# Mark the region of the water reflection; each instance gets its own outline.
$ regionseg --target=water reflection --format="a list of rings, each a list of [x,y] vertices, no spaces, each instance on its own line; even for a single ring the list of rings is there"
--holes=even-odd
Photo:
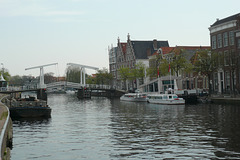
[[[209,105],[195,105],[167,106],[155,104],[127,102],[122,102],[117,99],[112,100],[105,98],[93,98],[89,100],[78,100],[75,96],[61,95],[51,95],[48,101],[52,109],[52,118],[41,120],[14,120],[13,123],[14,136],[13,141],[12,160],[31,159],[116,159],[199,159],[240,159],[240,126],[239,107],[235,106]],[[30,152],[26,156],[26,150]]]

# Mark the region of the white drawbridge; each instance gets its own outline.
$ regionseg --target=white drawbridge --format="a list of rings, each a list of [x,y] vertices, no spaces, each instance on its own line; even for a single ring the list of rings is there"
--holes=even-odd
[[[52,65],[56,65],[59,63],[53,63],[51,64],[44,65],[28,68],[24,69],[27,70],[34,69],[39,68],[40,68],[40,81],[39,88],[44,89],[42,88],[46,88],[46,85],[44,83],[44,72],[43,67],[51,66]]]
[[[80,72],[81,70],[80,77],[80,84],[84,86],[86,85],[86,82],[85,71],[86,73],[85,69],[87,68],[88,69],[99,70],[99,68],[90,66],[84,65],[73,63],[67,63],[67,65],[80,67]]]

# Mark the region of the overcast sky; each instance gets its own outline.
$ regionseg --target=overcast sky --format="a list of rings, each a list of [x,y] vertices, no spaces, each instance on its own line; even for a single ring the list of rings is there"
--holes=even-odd
[[[240,0],[137,0],[46,0],[0,0],[0,62],[4,67],[8,69],[11,75],[29,75],[38,76],[40,71],[36,69],[25,71],[25,68],[54,63],[58,63],[58,66],[50,66],[44,68],[45,73],[52,72],[57,76],[64,76],[67,63],[75,63],[97,67],[101,68],[109,68],[108,57],[108,46],[112,45],[116,46],[118,36],[122,42],[126,42],[128,32],[132,40],[168,40],[170,46],[182,45],[201,46],[210,46],[209,26],[215,22],[217,18],[221,19],[235,14],[240,13]],[[88,70],[89,75],[94,71]]]

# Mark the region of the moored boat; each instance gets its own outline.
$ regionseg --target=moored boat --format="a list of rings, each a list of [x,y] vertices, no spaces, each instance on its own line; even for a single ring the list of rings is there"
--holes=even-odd
[[[138,102],[147,102],[147,94],[143,93],[129,93],[125,94],[122,96],[120,98],[121,101],[125,101]]]
[[[185,104],[185,100],[183,98],[179,98],[176,94],[171,94],[172,93],[168,94],[149,94],[147,97],[147,102],[152,103],[160,104],[171,105],[181,105]]]
[[[46,117],[51,117],[51,108],[48,106],[46,101],[35,99],[35,97],[28,97],[30,98],[13,99],[15,98],[5,100],[5,104],[9,107],[10,115],[13,118],[27,118]]]

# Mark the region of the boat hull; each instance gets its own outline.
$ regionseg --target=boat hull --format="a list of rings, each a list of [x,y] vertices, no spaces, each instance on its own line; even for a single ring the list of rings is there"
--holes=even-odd
[[[137,102],[147,102],[147,98],[146,94],[138,93],[129,93],[125,94],[122,96],[120,98],[121,101]]]
[[[161,100],[163,101],[155,100],[148,100],[149,103],[161,104],[168,105],[184,105],[185,104],[185,100]]]
[[[121,97],[120,100],[123,101],[136,102],[147,102],[146,98],[142,99],[144,98],[133,98]]]
[[[10,110],[10,116],[14,118],[25,118],[42,117],[51,117],[51,108],[47,107],[12,107],[8,110]]]
[[[179,98],[176,94],[156,94],[152,95],[148,95],[147,101],[150,103],[160,104],[167,105],[183,105],[185,104],[185,100],[183,98]]]

